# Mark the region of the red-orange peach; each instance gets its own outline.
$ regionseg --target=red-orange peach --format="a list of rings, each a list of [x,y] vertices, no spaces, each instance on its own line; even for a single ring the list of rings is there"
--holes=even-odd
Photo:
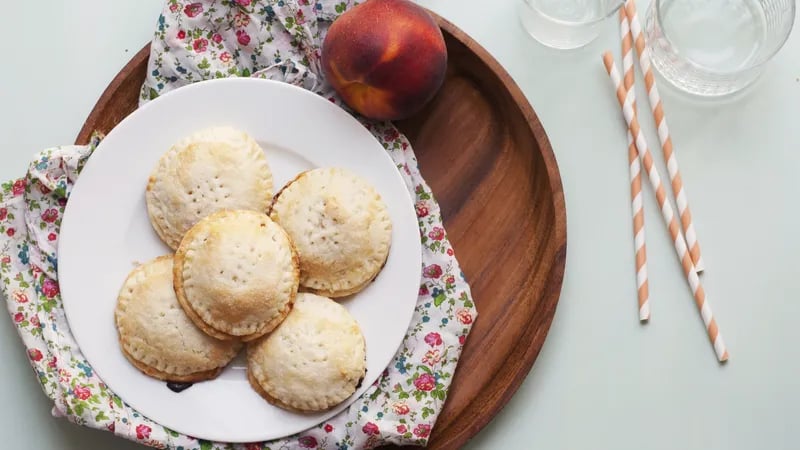
[[[324,41],[322,51],[322,65],[327,80],[347,105],[366,117],[382,120],[395,120],[405,118],[420,110],[436,93],[443,82],[447,64],[447,52],[441,31],[431,15],[423,8],[407,0],[368,0],[341,15],[331,26]]]

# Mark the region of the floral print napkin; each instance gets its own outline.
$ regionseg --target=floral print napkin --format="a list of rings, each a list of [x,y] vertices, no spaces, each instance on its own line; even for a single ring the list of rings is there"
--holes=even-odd
[[[103,137],[96,134],[88,146],[63,146],[45,150],[35,157],[24,177],[0,185],[0,288],[5,296],[10,317],[19,332],[34,371],[46,395],[54,402],[53,414],[84,426],[108,430],[118,435],[156,448],[191,449],[337,449],[373,448],[384,444],[425,445],[444,403],[461,350],[477,314],[469,289],[447,238],[438,205],[418,169],[416,158],[408,141],[391,123],[377,123],[357,117],[380,141],[397,166],[415,200],[423,248],[423,267],[418,300],[411,326],[394,359],[371,388],[342,413],[301,434],[269,442],[242,444],[213,443],[177,433],[143,417],[105,386],[82,355],[71,334],[62,308],[57,275],[57,246],[61,218],[71,190],[83,166]],[[187,3],[169,0],[158,20],[140,105],[170,90],[203,79],[233,76],[257,76],[299,85],[345,107],[324,80],[320,68],[320,46],[328,26],[336,17],[354,5],[354,1],[298,0],[212,0]]]

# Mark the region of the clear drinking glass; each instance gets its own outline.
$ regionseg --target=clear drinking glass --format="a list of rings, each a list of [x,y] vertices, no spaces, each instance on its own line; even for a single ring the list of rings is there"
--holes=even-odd
[[[645,27],[646,40],[651,54],[652,64],[665,79],[684,91],[703,96],[721,96],[739,91],[757,79],[766,63],[777,53],[789,37],[795,17],[795,0],[653,0],[648,10]]]
[[[624,0],[519,0],[518,6],[521,23],[527,32],[538,41],[547,46],[559,49],[572,49],[584,46],[594,40],[599,34],[601,30],[601,24],[608,18],[614,15],[624,3]]]

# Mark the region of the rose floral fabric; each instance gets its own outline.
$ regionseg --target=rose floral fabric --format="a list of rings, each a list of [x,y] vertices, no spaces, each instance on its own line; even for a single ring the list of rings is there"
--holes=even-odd
[[[321,449],[342,450],[375,447],[384,444],[425,445],[442,408],[463,345],[478,313],[446,235],[438,205],[420,173],[410,143],[392,124],[372,122],[357,116],[382,144],[395,163],[415,201],[423,248],[423,262],[418,301],[410,328],[392,362],[369,390],[342,413],[304,433],[274,441],[236,445],[203,441],[174,432],[140,415],[104,385],[81,353],[70,332],[61,303],[57,273],[57,245],[61,219],[72,185],[103,136],[96,135],[88,146],[63,146],[43,151],[33,160],[25,177],[0,185],[0,284],[10,316],[25,344],[31,365],[46,395],[54,402],[53,414],[78,424],[101,429],[156,448],[188,449]],[[325,81],[320,70],[320,46],[328,25],[340,14],[356,4],[352,1],[276,0],[265,1],[235,0],[184,2],[169,0],[158,20],[140,105],[174,89],[199,80],[232,76],[258,76],[303,86],[346,108]],[[289,117],[285,120],[302,121],[302,117]]]
[[[58,282],[57,244],[62,215],[75,179],[103,136],[95,136],[88,146],[63,146],[43,151],[33,160],[25,177],[0,184],[0,284],[12,322],[16,325],[35,373],[46,395],[54,401],[53,414],[78,424],[101,429],[156,448],[193,449],[337,449],[371,448],[384,444],[425,445],[443,405],[463,345],[477,313],[442,224],[439,207],[419,171],[414,153],[407,139],[390,123],[378,123],[359,118],[382,144],[395,163],[415,201],[423,248],[423,263],[418,302],[410,328],[392,363],[363,396],[341,414],[304,433],[275,441],[236,445],[203,441],[174,432],[140,415],[104,385],[81,353],[70,332],[61,303]],[[181,86],[204,79],[234,76],[257,76],[299,85],[345,107],[325,81],[320,69],[320,46],[330,22],[356,3],[352,1],[274,0],[267,1],[235,0],[184,2],[169,0],[158,20],[146,80],[142,88],[141,104]]]

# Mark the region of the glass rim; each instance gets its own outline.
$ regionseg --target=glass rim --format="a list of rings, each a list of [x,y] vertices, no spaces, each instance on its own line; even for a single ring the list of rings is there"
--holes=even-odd
[[[796,12],[796,0],[790,0],[791,8],[791,12],[789,22],[786,31],[774,48],[766,54],[751,62],[746,66],[733,70],[725,71],[709,67],[690,58],[686,55],[674,49],[673,52],[683,60],[698,69],[710,74],[717,75],[735,75],[760,66],[771,60],[782,48],[786,43],[791,34],[794,27]],[[661,8],[661,4],[663,0],[653,0],[651,6],[655,8],[656,20],[658,20],[660,31],[669,42],[673,42],[663,24],[663,18]]]
[[[591,25],[602,22],[611,17],[618,12],[621,7],[625,4],[625,0],[615,0],[611,5],[603,14],[585,21],[576,21],[566,20],[554,17],[545,13],[540,9],[533,5],[530,0],[522,0],[527,6],[535,11],[548,20],[560,25],[571,26],[582,26]]]

